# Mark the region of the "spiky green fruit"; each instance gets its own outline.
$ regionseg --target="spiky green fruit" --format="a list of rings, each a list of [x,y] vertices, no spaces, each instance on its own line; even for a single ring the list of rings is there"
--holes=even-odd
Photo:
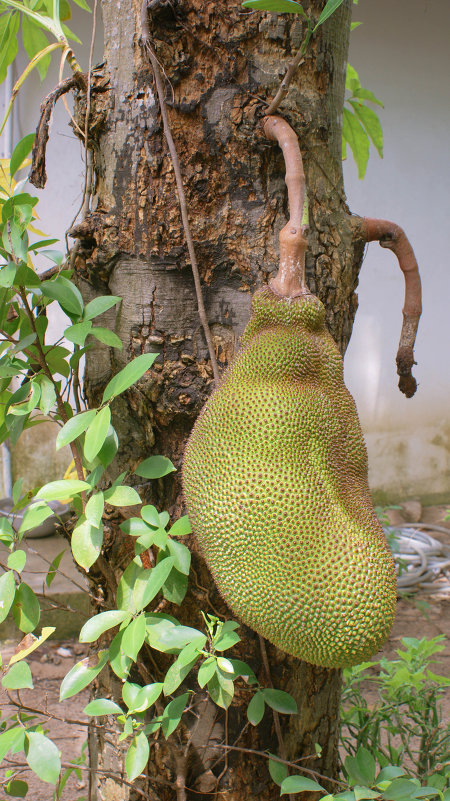
[[[199,416],[186,447],[183,471],[184,492],[191,524],[220,591],[230,608],[248,625],[283,650],[313,664],[334,668],[349,666],[367,659],[379,649],[392,626],[396,600],[396,584],[394,563],[372,505],[368,487],[366,451],[354,402],[344,384],[341,354],[324,326],[324,306],[315,296],[306,294],[292,299],[280,298],[266,286],[253,297],[252,316],[243,337],[242,347]]]

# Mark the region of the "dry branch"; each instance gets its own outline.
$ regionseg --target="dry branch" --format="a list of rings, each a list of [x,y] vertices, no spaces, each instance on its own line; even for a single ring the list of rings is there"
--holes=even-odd
[[[416,363],[414,359],[414,347],[418,325],[422,310],[421,299],[421,281],[417,262],[411,245],[403,229],[395,223],[385,220],[369,218],[363,218],[361,228],[362,237],[366,242],[378,241],[380,246],[392,250],[396,255],[405,280],[405,298],[403,310],[403,322],[396,360],[399,379],[399,390],[409,398],[413,396],[417,388],[417,383],[411,372],[412,366]]]
[[[76,87],[85,88],[85,76],[81,73],[77,72],[69,78],[62,81],[45,97],[40,106],[40,117],[36,132],[32,153],[32,164],[29,179],[32,184],[38,188],[44,188],[47,179],[46,170],[46,147],[49,136],[49,128],[52,112],[57,101],[60,97]]]

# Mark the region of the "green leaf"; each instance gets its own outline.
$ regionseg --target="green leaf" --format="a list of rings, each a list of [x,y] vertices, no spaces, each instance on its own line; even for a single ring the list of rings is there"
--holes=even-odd
[[[217,668],[215,673],[208,683],[208,691],[213,701],[219,706],[224,709],[227,709],[230,705],[233,699],[234,693],[234,684],[232,680],[221,672],[219,668]]]
[[[120,524],[120,529],[129,536],[138,537],[149,534],[149,533],[153,535],[155,532],[145,521],[138,517],[129,518]]]
[[[74,0],[75,3],[81,8],[86,11],[91,12],[91,10],[89,6],[85,1],[86,0]]]
[[[150,479],[158,479],[172,472],[176,471],[176,469],[172,463],[168,458],[157,455],[149,458],[140,463],[134,471],[135,474],[142,477]]]
[[[129,711],[133,713],[139,713],[144,711],[151,707],[161,695],[163,688],[163,683],[152,683],[139,688],[133,697],[134,699],[132,704],[130,700]]]
[[[8,614],[13,603],[15,594],[15,580],[13,571],[10,570],[4,573],[0,578],[0,623],[4,621]]]
[[[189,643],[193,642],[202,636],[202,632],[197,629],[185,626],[171,620],[154,615],[147,615],[147,638],[151,647],[161,652],[176,653],[181,650]]]
[[[70,315],[81,316],[83,312],[83,300],[81,294],[75,285],[65,277],[60,275],[56,278],[48,281],[42,282],[41,287],[42,295],[58,302],[62,309]]]
[[[351,149],[358,168],[358,175],[361,180],[364,177],[369,156],[369,139],[363,127],[355,115],[346,108],[343,109],[342,131],[343,141],[348,143]]]
[[[44,502],[39,502],[32,505],[25,510],[21,524],[19,529],[19,533],[24,533],[38,527],[43,522],[54,514],[53,509]]]
[[[158,354],[153,353],[151,354],[142,354],[129,363],[118,373],[110,380],[105,389],[103,395],[102,404],[115,397],[123,392],[139,380],[152,365]]]
[[[353,788],[354,797],[355,801],[369,801],[372,799],[379,799],[379,792],[371,790],[369,788],[356,785]]]
[[[245,662],[240,660],[234,659],[230,659],[231,664],[233,665],[234,673],[235,678],[242,677],[249,685],[258,683],[255,675],[253,671],[249,665]]]
[[[122,714],[122,710],[120,706],[112,700],[108,699],[96,698],[96,699],[87,704],[87,706],[83,709],[83,713],[90,716],[104,716],[112,714]]]
[[[91,320],[108,310],[122,299],[117,296],[109,295],[111,296],[104,296],[96,297],[87,304],[83,315],[85,320]]]
[[[22,39],[25,51],[31,60],[37,54],[48,46],[48,40],[44,32],[32,21],[26,15],[22,15]],[[43,56],[37,63],[36,66],[42,81],[44,79],[51,61],[51,55]]]
[[[31,671],[29,665],[23,660],[12,665],[8,672],[3,677],[1,683],[4,688],[13,690],[29,688],[33,688],[33,683]]]
[[[405,771],[402,767],[389,765],[382,769],[376,778],[377,785],[384,781],[389,781],[400,776],[405,775]]]
[[[157,566],[149,570],[143,568],[137,560],[133,560],[123,573],[118,585],[116,601],[119,608],[126,609],[133,614],[140,612],[158,593],[171,570],[173,563],[172,558],[166,558],[160,562]]]
[[[77,663],[66,675],[61,683],[60,692],[60,702],[73,696],[85,688],[100,672],[108,660],[109,651],[102,651],[98,654],[87,657]]]
[[[269,759],[268,766],[270,775],[272,779],[277,785],[281,786],[282,783],[287,776],[287,767],[283,764],[273,759]]]
[[[283,691],[268,688],[263,690],[262,690],[265,702],[269,706],[278,712],[285,714],[297,714],[298,710],[295,699],[288,693]]]
[[[306,777],[300,776],[289,776],[282,781],[280,795],[305,791],[318,791],[326,792],[324,788],[316,782]]]
[[[217,665],[223,673],[228,673],[234,676],[234,668],[232,662],[228,659],[224,657],[217,657]]]
[[[132,663],[131,659],[122,651],[121,644],[123,635],[123,631],[119,631],[113,639],[109,648],[109,659],[110,667],[118,677],[122,680],[126,679],[130,670]]]
[[[174,540],[169,539],[168,544],[168,549],[173,561],[174,568],[184,575],[189,575],[191,560],[191,554],[188,548],[181,543]]]
[[[5,790],[8,796],[11,796],[17,798],[19,797],[22,798],[26,796],[29,788],[27,782],[20,780],[14,779],[5,784]]]
[[[208,682],[212,677],[216,671],[216,657],[208,657],[200,666],[198,671],[197,680],[200,687],[203,688]]]
[[[34,143],[35,134],[31,133],[22,138],[15,147],[11,156],[10,163],[10,176],[12,178],[21,166],[23,162],[31,151]]]
[[[144,505],[141,510],[141,516],[145,522],[154,528],[160,528],[160,520],[159,515],[155,507],[151,505]]]
[[[372,109],[361,103],[351,100],[350,99],[350,104],[353,108],[356,115],[364,127],[369,137],[375,146],[381,158],[383,157],[383,135],[381,125],[378,116]]]
[[[80,566],[87,570],[94,564],[101,552],[103,541],[103,526],[95,527],[87,520],[83,519],[73,531],[71,541],[71,548],[74,559]]]
[[[164,695],[171,695],[181,684],[199,659],[200,653],[206,642],[206,637],[202,634],[198,641],[191,643],[184,647],[175,661],[170,667],[166,674],[164,682]]]
[[[161,589],[172,569],[173,565],[173,561],[171,557],[167,557],[159,562],[156,566],[149,571],[150,575],[147,581],[139,600],[136,599],[139,606],[138,612],[139,611],[149,604]]]
[[[139,611],[136,607],[134,594],[140,598],[145,587],[150,571],[143,568],[140,560],[136,557],[127,567],[120,578],[117,590],[116,599],[117,608],[125,610],[131,614],[135,614]]]
[[[47,586],[50,587],[55,577],[61,561],[63,557],[66,552],[65,548],[55,557],[50,566],[45,580]]]
[[[41,733],[26,731],[27,745],[25,750],[27,763],[36,775],[43,781],[55,785],[58,781],[61,769],[61,763],[58,748],[51,740]]]
[[[101,449],[107,436],[111,419],[111,414],[109,406],[106,406],[98,412],[93,420],[90,424],[86,432],[83,451],[86,458],[89,462],[92,462]]]
[[[44,375],[39,375],[36,380],[39,380],[41,388],[41,396],[39,404],[40,409],[44,415],[48,415],[48,414],[55,404],[56,400],[56,394],[53,383]]]
[[[20,23],[20,19],[18,14],[5,14],[2,21],[6,22],[0,44],[0,84],[5,81],[8,66],[14,61],[18,51],[17,34]]]
[[[172,526],[170,530],[170,536],[173,537],[185,536],[191,533],[192,531],[191,525],[188,516],[184,515],[176,521]]]
[[[95,418],[97,413],[95,409],[92,409],[78,414],[68,420],[58,433],[56,440],[56,448],[57,450],[73,441],[75,439],[86,430]]]
[[[373,92],[369,90],[362,87],[357,87],[354,91],[352,96],[360,100],[368,100],[378,105],[383,108],[385,107],[382,102],[375,96]]]
[[[129,781],[132,781],[138,777],[146,767],[149,757],[149,744],[146,736],[142,730],[139,734],[135,735],[128,749],[125,761],[125,765],[126,771]]]
[[[314,29],[315,30],[329,18],[342,4],[344,0],[328,0],[324,8],[321,13],[318,21]]]
[[[43,486],[38,492],[35,497],[36,499],[51,500],[65,500],[72,497],[72,496],[91,489],[90,485],[86,481],[82,481],[77,479],[63,479],[57,481],[51,482]]]
[[[100,526],[104,509],[104,498],[103,493],[100,491],[91,496],[88,501],[85,508],[85,516],[87,520],[92,526],[96,527]]]
[[[126,681],[122,688],[122,696],[125,703],[129,711],[134,710],[135,704],[136,699],[140,691],[141,686],[135,683],[130,682]]]
[[[15,571],[19,573],[22,571],[25,566],[27,556],[25,551],[21,550],[16,550],[11,553],[8,558],[7,563],[8,568]]]
[[[146,631],[146,620],[145,615],[141,614],[130,622],[124,630],[122,641],[122,647],[125,654],[135,663],[139,652],[144,642]]]
[[[113,460],[118,450],[118,438],[114,428],[110,426],[107,437],[102,447],[97,455],[98,460],[104,468],[108,467]]]
[[[69,326],[64,330],[64,334],[65,338],[74,343],[78,345],[83,346],[85,342],[86,338],[91,331],[92,325],[91,321],[85,321]]]
[[[159,514],[159,519],[161,528],[166,528],[167,525],[170,519],[170,514],[166,511],[164,511]]]
[[[91,328],[90,334],[103,343],[111,347],[122,349],[123,347],[122,341],[116,333],[104,327],[96,326]]]
[[[33,590],[27,584],[22,582],[16,590],[12,611],[15,622],[18,628],[26,634],[34,630],[38,624],[40,619],[40,604]]]
[[[353,66],[349,63],[347,63],[346,78],[346,89],[352,92],[361,87],[359,76],[357,72]]]
[[[20,749],[20,743],[23,739],[24,735],[24,728],[17,726],[13,726],[0,734],[0,758],[2,761],[10,749],[15,753]]]
[[[241,638],[239,636],[234,630],[234,622],[230,621],[226,621],[214,639],[214,646],[215,650],[222,651],[229,649],[239,642]],[[229,625],[229,624],[233,624],[233,628]]]
[[[173,568],[163,586],[162,590],[164,598],[170,602],[179,605],[183,602],[187,591],[188,583],[188,576]]]
[[[129,617],[129,613],[124,610],[110,610],[98,614],[90,618],[83,626],[80,632],[79,638],[80,642],[93,642],[99,638],[104,632],[120,624]]]
[[[363,780],[361,783],[366,786],[371,787],[375,780],[376,768],[376,763],[372,754],[364,747],[360,747],[356,753],[356,760],[359,770],[359,772]]]
[[[189,695],[189,693],[184,693],[173,700],[167,705],[162,715],[161,726],[164,736],[167,739],[176,728],[186,707]]]
[[[113,506],[131,506],[141,504],[141,500],[137,491],[132,487],[125,485],[118,485],[105,491],[104,496],[105,502]]]
[[[250,723],[255,726],[259,724],[264,714],[265,709],[265,705],[264,696],[262,691],[257,691],[250,701],[247,708],[247,717]]]
[[[273,13],[294,13],[299,14],[306,18],[307,15],[301,5],[293,0],[245,0],[242,4],[243,7],[261,11],[269,11]]]

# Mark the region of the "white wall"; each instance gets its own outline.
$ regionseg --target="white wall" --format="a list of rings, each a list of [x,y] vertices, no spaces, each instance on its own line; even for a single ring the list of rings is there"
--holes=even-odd
[[[375,243],[369,245],[360,278],[359,309],[345,362],[346,382],[357,403],[368,447],[372,490],[383,490],[392,497],[416,496],[431,500],[430,496],[444,494],[450,499],[450,352],[449,274],[448,255],[450,152],[449,141],[450,119],[450,50],[448,46],[448,31],[450,27],[450,3],[437,0],[362,0],[354,8],[354,19],[364,23],[351,33],[350,62],[359,73],[362,85],[371,90],[385,103],[379,114],[384,132],[384,160],[372,149],[365,180],[359,181],[351,155],[345,165],[346,189],[351,210],[361,215],[391,219],[404,228],[415,250],[423,281],[423,315],[420,323],[415,353],[418,364],[414,369],[419,385],[415,398],[407,399],[397,390],[395,356],[401,327],[404,284],[395,256]]]
[[[450,495],[450,421],[448,412],[450,385],[450,346],[449,281],[447,263],[447,216],[450,210],[448,191],[450,161],[448,135],[450,128],[450,100],[448,31],[450,27],[450,3],[439,0],[360,0],[353,17],[365,23],[351,34],[350,62],[358,70],[362,83],[384,101],[385,109],[379,110],[385,136],[385,156],[382,161],[373,150],[364,181],[359,181],[350,155],[345,167],[346,188],[353,213],[391,219],[404,227],[415,249],[423,279],[424,309],[416,348],[418,391],[414,399],[406,399],[398,392],[395,359],[402,318],[403,278],[393,254],[371,243],[363,265],[359,290],[360,305],[345,362],[346,381],[357,402],[369,452],[371,487],[394,497]],[[81,201],[83,168],[81,146],[69,127],[66,112],[60,99],[55,110],[48,149],[47,186],[39,206],[40,228],[62,237]],[[39,99],[52,88],[53,79],[47,79],[43,88],[34,74],[18,103],[19,112],[15,120],[15,141],[35,128]],[[72,28],[82,32],[83,48],[76,47],[82,67],[87,70],[91,17],[77,9]],[[95,61],[102,58],[102,35],[99,23]]]

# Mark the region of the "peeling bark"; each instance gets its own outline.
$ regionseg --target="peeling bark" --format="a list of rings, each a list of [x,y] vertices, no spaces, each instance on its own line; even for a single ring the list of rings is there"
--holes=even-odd
[[[146,377],[113,403],[113,421],[122,444],[113,471],[133,466],[152,452],[169,456],[178,468],[186,438],[212,386],[212,371],[200,322],[176,193],[175,176],[163,135],[150,68],[139,45],[140,1],[103,0],[106,73],[100,77],[103,93],[93,93],[89,127],[96,172],[96,210],[71,234],[80,240],[75,266],[86,299],[108,291],[123,298],[121,306],[106,313],[102,322],[118,333],[124,345],[121,353],[97,342],[87,354],[85,389],[89,404],[98,404],[107,381],[126,361],[143,352],[158,352],[158,358]],[[192,233],[198,256],[206,311],[220,368],[228,365],[249,317],[251,292],[274,276],[278,264],[277,235],[287,216],[283,158],[277,144],[268,142],[259,124],[265,108],[260,98],[271,99],[304,35],[302,20],[243,11],[239,0],[223,4],[206,0],[181,0],[162,4],[150,14],[149,27],[154,49],[166,76],[170,124],[181,163]],[[280,111],[297,133],[303,154],[310,215],[305,283],[325,304],[328,327],[343,353],[348,344],[357,305],[355,291],[365,242],[355,236],[344,193],[340,152],[340,111],[343,99],[351,3],[347,0],[314,37]],[[267,713],[260,727],[245,726],[248,692],[241,687],[227,715],[206,705],[195,739],[185,728],[167,742],[154,740],[145,788],[149,799],[174,800],[180,787],[180,748],[190,735],[191,741],[186,770],[186,799],[208,799],[215,790],[218,801],[273,801],[280,793],[271,780],[265,762],[238,752],[223,753],[222,740],[249,748],[278,750],[271,715]],[[295,694],[301,715],[281,718],[288,760],[311,755],[306,765],[330,776],[336,775],[340,672],[307,665],[267,645],[273,684]],[[182,611],[165,603],[164,608],[192,625],[201,625],[200,610],[229,614],[192,542],[194,579]],[[144,499],[177,516],[183,508],[178,475],[138,486]],[[104,556],[117,576],[130,554],[113,515]],[[256,634],[243,627],[243,639],[236,654],[249,661],[263,684],[265,680]],[[98,777],[97,801],[135,799],[128,789]],[[99,768],[118,767],[121,752],[97,741]],[[92,579],[109,600],[111,590],[98,565]],[[156,676],[166,665],[147,656],[141,669]],[[101,674],[102,692],[120,693],[116,678]],[[317,19],[323,7],[323,0],[305,2]],[[78,109],[80,129],[84,130],[83,102]],[[315,755],[314,743],[322,745],[322,757]]]

